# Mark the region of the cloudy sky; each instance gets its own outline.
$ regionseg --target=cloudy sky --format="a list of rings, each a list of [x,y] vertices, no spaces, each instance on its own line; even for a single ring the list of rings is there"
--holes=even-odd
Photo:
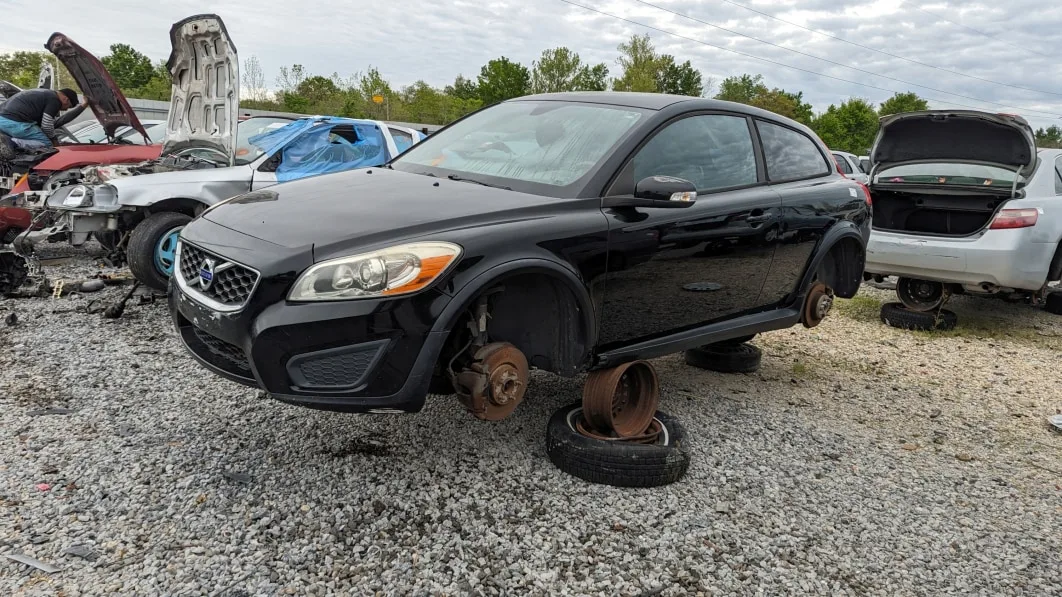
[[[503,55],[528,65],[546,48],[568,45],[586,61],[607,63],[613,76],[618,74],[616,46],[634,34],[649,33],[659,51],[687,60],[717,83],[728,75],[762,72],[769,85],[803,92],[817,110],[853,96],[880,102],[894,91],[914,91],[939,108],[969,107],[1022,114],[1035,126],[1062,125],[1062,60],[1056,48],[1062,40],[1062,6],[1040,1],[987,2],[922,0],[787,0],[569,0],[507,0],[349,0],[342,2],[298,2],[274,0],[217,0],[212,7],[203,1],[172,0],[152,6],[139,0],[0,0],[0,13],[5,15],[0,51],[41,48],[51,31],[60,30],[97,55],[106,54],[109,44],[124,41],[157,60],[169,55],[168,28],[175,20],[204,11],[222,15],[242,59],[257,55],[271,84],[280,66],[301,63],[313,74],[347,76],[373,65],[396,87],[421,79],[439,87],[452,81],[456,74],[475,75],[486,61]],[[864,46],[860,47],[807,30],[811,29]]]

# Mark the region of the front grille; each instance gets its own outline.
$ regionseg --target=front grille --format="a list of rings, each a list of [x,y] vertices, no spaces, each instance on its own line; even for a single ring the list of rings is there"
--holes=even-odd
[[[182,241],[180,246],[179,271],[184,285],[195,294],[227,307],[238,308],[243,306],[249,299],[260,276],[256,271]],[[205,281],[201,273],[209,263],[212,267],[212,277],[209,282]]]
[[[248,377],[252,376],[249,362],[243,350],[236,346],[218,338],[194,326],[190,326],[195,336],[211,354],[214,358],[210,359],[223,368]]]

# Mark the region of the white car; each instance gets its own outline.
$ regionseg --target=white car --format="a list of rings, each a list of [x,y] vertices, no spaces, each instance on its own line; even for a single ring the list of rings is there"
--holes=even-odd
[[[873,221],[865,268],[867,277],[898,276],[897,293],[907,311],[927,312],[939,309],[950,293],[1001,295],[1047,301],[1051,312],[1062,311],[1062,294],[1048,294],[1048,285],[1062,277],[1062,149],[1036,149],[1032,130],[1022,117],[973,111],[924,111],[884,117],[872,151],[872,179]]]
[[[858,157],[851,153],[831,150],[832,156],[843,174],[847,177],[857,181],[863,184],[869,184],[870,179],[868,174],[863,168]]]

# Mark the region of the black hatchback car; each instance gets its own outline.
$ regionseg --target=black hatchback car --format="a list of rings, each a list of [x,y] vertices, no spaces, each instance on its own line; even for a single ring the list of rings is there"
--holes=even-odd
[[[317,408],[354,412],[420,411],[429,393],[458,394],[478,417],[495,420],[509,414],[522,397],[529,367],[570,376],[804,323],[813,326],[826,314],[831,296],[852,297],[861,285],[871,201],[866,188],[839,173],[826,146],[807,127],[773,113],[734,103],[670,95],[602,92],[537,95],[511,100],[474,113],[432,135],[384,167],[319,176],[236,197],[211,208],[182,230],[170,295],[171,313],[183,342],[200,363],[220,376],[264,390],[276,399]]]

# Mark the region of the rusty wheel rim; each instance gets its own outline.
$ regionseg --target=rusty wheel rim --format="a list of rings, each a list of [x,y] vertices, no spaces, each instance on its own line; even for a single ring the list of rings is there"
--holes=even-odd
[[[607,437],[631,438],[643,435],[652,423],[659,401],[659,385],[655,369],[646,361],[635,361],[614,368],[591,373],[584,387],[583,400],[583,417],[588,427],[599,435]]]

